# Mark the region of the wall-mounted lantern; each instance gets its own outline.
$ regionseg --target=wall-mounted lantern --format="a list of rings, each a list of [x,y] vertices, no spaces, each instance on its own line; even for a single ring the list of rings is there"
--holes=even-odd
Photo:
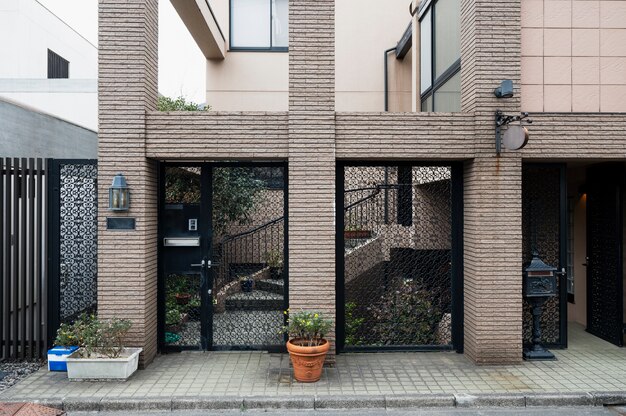
[[[130,207],[130,193],[125,177],[119,172],[114,178],[112,184],[109,188],[109,210],[114,211],[128,211]]]
[[[534,250],[532,259],[529,265],[525,270],[523,278],[523,294],[531,306],[533,319],[532,338],[532,346],[524,350],[523,356],[525,360],[556,360],[555,356],[541,345],[541,333],[540,320],[542,312],[542,306],[548,299],[557,295],[556,268],[548,265],[539,258],[538,253]]]

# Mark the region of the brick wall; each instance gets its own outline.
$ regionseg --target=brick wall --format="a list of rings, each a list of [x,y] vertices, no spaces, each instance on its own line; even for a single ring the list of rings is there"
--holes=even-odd
[[[156,230],[157,203],[156,198],[156,164],[145,157],[145,112],[155,108],[157,93],[157,0],[101,0],[99,7],[99,152],[98,157],[99,217],[98,272],[98,311],[100,316],[106,318],[114,316],[131,319],[133,323],[129,339],[129,345],[143,347],[142,365],[149,364],[156,354],[156,292],[157,237]],[[126,176],[131,192],[131,210],[125,214],[113,214],[107,210],[108,189],[116,172],[121,172]],[[106,217],[129,216],[137,219],[136,231],[106,231]]]
[[[333,318],[335,314],[335,165],[334,22],[335,0],[289,0],[290,33],[289,42],[289,253],[289,301],[291,310],[306,309],[318,310]],[[334,362],[334,331],[327,336],[332,341],[328,362]]]

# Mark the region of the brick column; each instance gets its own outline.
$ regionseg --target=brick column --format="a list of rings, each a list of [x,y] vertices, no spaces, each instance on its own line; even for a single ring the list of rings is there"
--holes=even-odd
[[[330,317],[335,317],[335,145],[335,119],[334,24],[334,0],[289,0],[290,33],[289,40],[289,298],[291,311],[301,309],[318,310]],[[332,344],[328,362],[334,361],[335,339],[334,332],[328,336]]]
[[[465,320],[465,353],[475,362],[481,364],[514,363],[522,360],[522,307],[521,180],[521,153],[504,151],[498,158],[495,153],[495,111],[499,109],[514,114],[520,112],[520,71],[521,19],[520,0],[506,0],[495,2],[488,0],[462,0],[461,22],[462,26],[461,46],[462,52],[462,109],[475,115],[475,139],[476,158],[465,163],[464,266]],[[497,99],[492,92],[503,79],[512,79],[515,85],[515,97],[506,99]]]
[[[146,111],[156,108],[157,92],[157,42],[158,0],[99,0],[99,130],[98,179],[99,195],[98,282],[98,314],[102,318],[117,317],[132,319],[133,324],[129,340],[129,345],[143,348],[142,365],[150,363],[156,354],[157,344],[156,334],[157,324],[156,298],[157,292],[157,253],[156,244],[157,200],[156,163],[145,158]],[[125,214],[116,214],[108,211],[108,188],[117,171],[126,176],[131,193],[131,210]],[[106,229],[106,217],[136,217],[136,230],[112,231]]]

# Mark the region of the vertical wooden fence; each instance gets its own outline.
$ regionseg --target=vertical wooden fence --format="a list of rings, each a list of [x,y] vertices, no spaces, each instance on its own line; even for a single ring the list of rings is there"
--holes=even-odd
[[[45,268],[47,260],[45,241],[47,237],[46,226],[46,162],[42,159],[6,158],[0,160],[1,167],[0,176],[0,319],[0,360],[9,359],[33,359],[42,358],[47,344],[46,311],[47,293]]]

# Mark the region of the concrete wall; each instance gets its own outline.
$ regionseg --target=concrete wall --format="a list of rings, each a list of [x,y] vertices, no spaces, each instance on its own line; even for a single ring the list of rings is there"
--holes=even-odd
[[[0,150],[0,156],[5,157],[74,158],[93,159],[97,158],[97,146],[98,138],[96,132],[67,122],[57,118],[5,100],[0,98]]]
[[[522,110],[527,111],[582,112],[621,112],[626,111],[626,19],[626,2],[611,0],[578,1],[574,0],[557,1],[549,0],[522,0],[522,90]]]
[[[0,42],[0,54],[2,61],[0,68],[0,96],[19,102],[90,129],[97,130],[97,99],[96,80],[98,75],[97,48],[35,0],[4,1],[0,6],[0,39],[11,40]],[[69,79],[47,80],[47,70],[48,48],[69,61]]]

